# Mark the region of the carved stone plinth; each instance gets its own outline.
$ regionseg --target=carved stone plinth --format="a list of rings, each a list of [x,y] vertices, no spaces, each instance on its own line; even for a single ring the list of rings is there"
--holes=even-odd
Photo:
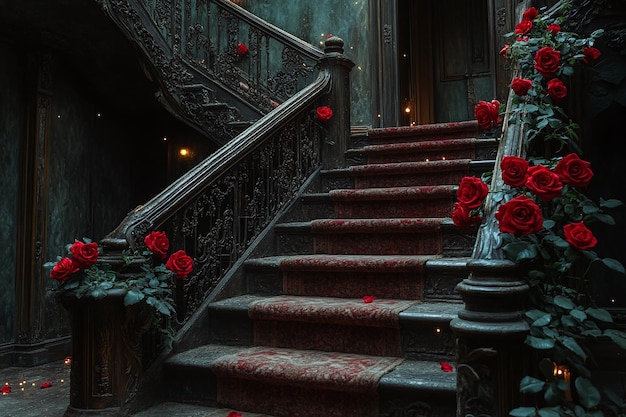
[[[517,406],[520,398],[519,383],[525,373],[526,361],[526,351],[524,340],[529,329],[524,317],[524,305],[528,291],[528,286],[514,263],[503,260],[475,260],[468,261],[469,277],[458,284],[457,289],[466,305],[450,324],[457,337],[457,416],[477,415],[505,417]]]

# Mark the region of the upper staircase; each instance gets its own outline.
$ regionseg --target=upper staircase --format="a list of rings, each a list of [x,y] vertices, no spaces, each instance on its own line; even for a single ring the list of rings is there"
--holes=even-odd
[[[476,232],[457,230],[450,218],[457,185],[463,176],[478,175],[492,168],[497,149],[497,140],[483,137],[475,121],[388,129],[374,129],[352,136],[352,145],[346,153],[347,167],[320,171],[307,185],[307,190],[279,220],[266,240],[265,255],[246,259],[243,265],[245,287],[208,304],[203,333],[195,338],[206,342],[180,349],[165,361],[162,381],[163,403],[137,415],[226,415],[234,409],[244,416],[266,415],[278,417],[366,417],[413,415],[454,416],[456,412],[455,338],[448,325],[463,305],[453,288],[467,276],[466,264],[475,242]]]

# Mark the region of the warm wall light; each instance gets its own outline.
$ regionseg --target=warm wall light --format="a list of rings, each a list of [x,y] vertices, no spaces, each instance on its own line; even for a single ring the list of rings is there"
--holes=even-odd
[[[190,153],[189,149],[185,148],[180,148],[179,151],[179,155],[183,157],[187,157],[190,156]]]
[[[570,370],[566,366],[558,365],[554,362],[553,375],[556,377],[563,379],[567,384],[567,391],[565,392],[565,396],[567,401],[571,401],[572,397],[570,387],[570,377],[571,379]]]

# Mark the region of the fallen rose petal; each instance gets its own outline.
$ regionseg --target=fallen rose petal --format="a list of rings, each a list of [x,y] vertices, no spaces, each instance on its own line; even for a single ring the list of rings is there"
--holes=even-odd
[[[53,383],[49,381],[46,381],[42,383],[40,387],[42,389],[49,388],[53,386]]]
[[[445,372],[452,372],[453,370],[453,368],[449,363],[445,362],[440,362],[440,366],[442,371]]]
[[[242,414],[234,411],[232,411],[228,413],[226,417],[243,417]]]
[[[363,302],[366,303],[372,303],[374,299],[374,297],[372,296],[364,296],[363,298]]]
[[[9,393],[11,393],[11,386],[7,385],[3,385],[5,386],[2,386],[1,390],[0,390],[3,395],[5,395]]]

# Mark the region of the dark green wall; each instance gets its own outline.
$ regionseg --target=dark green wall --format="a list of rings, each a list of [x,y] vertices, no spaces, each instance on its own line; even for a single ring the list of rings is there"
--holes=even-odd
[[[0,233],[0,257],[2,264],[0,271],[0,328],[0,345],[14,342],[15,272],[16,266],[15,262],[16,254],[15,250],[17,205],[19,146],[20,138],[23,134],[23,121],[21,115],[22,102],[19,92],[19,87],[21,83],[21,75],[17,57],[11,49],[0,43],[0,55],[2,63],[0,67]]]

